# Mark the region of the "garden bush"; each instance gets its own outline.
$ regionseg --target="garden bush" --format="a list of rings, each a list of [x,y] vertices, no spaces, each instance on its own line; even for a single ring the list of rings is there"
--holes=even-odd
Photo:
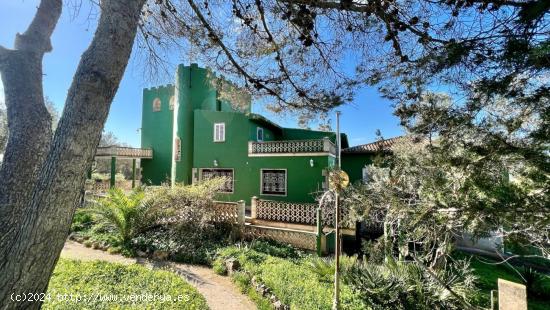
[[[301,257],[305,254],[298,250],[291,245],[279,243],[279,242],[267,239],[256,239],[250,243],[250,248],[256,251],[273,256],[283,258],[296,259]]]
[[[126,265],[103,262],[84,262],[61,259],[58,263],[50,280],[47,293],[43,309],[139,309],[207,309],[208,307],[204,298],[189,284],[179,276],[169,271],[153,271],[138,265]],[[167,301],[167,296],[172,297],[171,301]],[[166,298],[161,301],[161,296]]]
[[[240,234],[231,223],[216,223],[212,221],[214,214],[214,199],[219,189],[223,186],[225,179],[218,178],[188,186],[182,185],[153,187],[135,190],[127,194],[119,189],[114,189],[109,192],[108,196],[92,202],[92,206],[78,210],[73,223],[73,231],[79,236],[87,239],[88,245],[103,248],[106,244],[114,251],[131,257],[140,251],[150,256],[156,252],[163,252],[172,260],[179,262],[203,264],[210,264],[217,248],[227,245]]]
[[[143,202],[144,194],[143,190],[139,189],[133,191],[127,194],[120,189],[114,189],[110,190],[106,198],[101,198],[91,207],[78,212],[84,212],[91,215],[96,227],[95,229],[108,231],[115,235],[123,245],[127,245],[131,239],[139,233],[145,230],[150,222],[147,221],[150,211],[149,206]]]
[[[348,264],[343,264],[342,269],[344,283],[350,286],[352,290],[360,295],[365,304],[369,305],[374,309],[461,309],[468,308],[479,293],[474,285],[475,278],[472,274],[467,261],[460,261],[453,264],[448,264],[445,269],[434,269],[430,271],[416,262],[398,261],[389,256],[383,264],[375,264],[365,260],[358,260],[354,263]]]

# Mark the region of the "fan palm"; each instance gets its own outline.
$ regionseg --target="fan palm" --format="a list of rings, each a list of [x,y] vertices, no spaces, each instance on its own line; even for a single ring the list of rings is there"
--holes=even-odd
[[[95,221],[100,225],[109,229],[118,235],[118,237],[122,244],[128,244],[131,239],[145,226],[145,220],[148,208],[143,202],[144,194],[143,190],[137,190],[133,191],[128,194],[119,189],[111,189],[106,197],[98,200],[92,208],[87,211],[93,216]]]

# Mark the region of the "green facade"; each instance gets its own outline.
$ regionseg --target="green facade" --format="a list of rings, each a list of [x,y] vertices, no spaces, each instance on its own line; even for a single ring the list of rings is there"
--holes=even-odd
[[[313,202],[326,183],[325,170],[335,164],[335,155],[320,152],[314,153],[287,155],[274,154],[266,156],[249,156],[249,141],[257,141],[257,128],[263,128],[263,141],[301,140],[322,139],[326,137],[335,142],[336,133],[287,128],[283,128],[258,115],[250,113],[250,96],[244,106],[241,101],[238,106],[224,98],[218,90],[220,80],[209,71],[193,64],[189,66],[179,65],[176,73],[174,85],[145,89],[143,93],[143,107],[141,136],[142,148],[153,148],[153,159],[142,159],[142,183],[157,185],[164,182],[189,184],[201,179],[203,169],[233,169],[233,192],[220,194],[219,199],[231,201],[244,200],[249,204],[252,195],[264,199],[300,202]],[[261,195],[261,173],[262,169],[286,169],[286,195]],[[225,124],[225,142],[214,142],[214,126],[217,122]],[[154,103],[157,98],[161,101],[160,111],[155,110]],[[347,147],[347,138],[344,134],[342,140],[343,147]],[[176,103],[170,108],[170,100]],[[179,145],[175,142],[179,138]]]
[[[352,154],[342,154],[342,169],[347,173],[352,184],[362,180],[363,178],[362,172],[365,167],[372,164],[374,154],[362,153],[356,154],[350,153]]]
[[[145,184],[159,184],[170,181],[171,173],[172,145],[173,117],[173,111],[169,109],[170,98],[174,95],[174,89],[173,84],[156,88],[146,89],[143,92],[142,121],[141,132],[141,144],[142,148],[149,148],[153,149],[154,155],[154,160],[145,159],[141,160],[142,180]],[[153,102],[156,98],[160,99],[161,104],[159,112],[153,112]]]

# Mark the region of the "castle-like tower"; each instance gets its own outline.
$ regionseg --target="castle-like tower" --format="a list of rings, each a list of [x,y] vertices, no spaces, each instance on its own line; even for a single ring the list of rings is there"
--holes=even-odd
[[[194,110],[201,110],[227,112],[250,112],[250,96],[244,92],[233,86],[222,78],[216,77],[209,69],[200,68],[196,63],[189,66],[179,65],[176,71],[174,84],[144,89],[143,93],[141,143],[142,148],[150,148],[154,150],[154,159],[148,160],[142,160],[142,181],[146,184],[155,184],[180,182],[189,185],[192,181],[194,134]],[[239,93],[238,100],[232,100],[231,89],[235,93]]]

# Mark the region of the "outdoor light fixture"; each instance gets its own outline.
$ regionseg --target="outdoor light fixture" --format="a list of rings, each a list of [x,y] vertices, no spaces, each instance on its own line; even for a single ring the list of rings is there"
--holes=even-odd
[[[314,160],[312,159],[310,159],[309,163],[311,167],[314,167]]]
[[[213,162],[214,167],[218,167],[218,161],[215,159]]]

